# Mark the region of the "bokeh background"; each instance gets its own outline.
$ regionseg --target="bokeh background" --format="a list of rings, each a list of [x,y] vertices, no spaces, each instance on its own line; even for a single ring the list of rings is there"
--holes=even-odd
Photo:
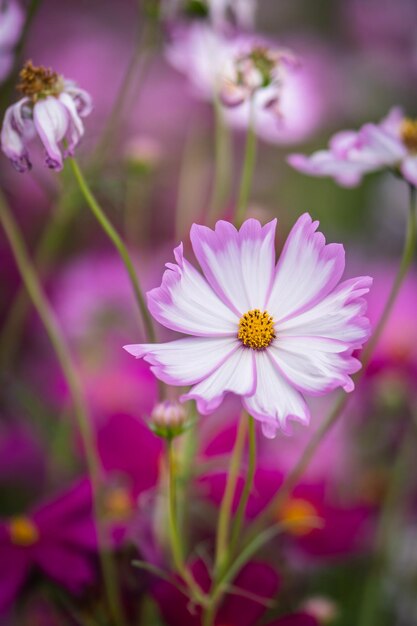
[[[95,110],[86,121],[86,134],[77,153],[102,207],[129,245],[144,289],[159,285],[164,264],[172,259],[172,248],[182,239],[187,250],[189,226],[203,218],[211,199],[215,155],[213,103],[195,92],[188,75],[172,66],[170,28],[154,17],[154,3],[129,0],[45,0],[21,7],[35,10],[17,52],[15,68],[26,59],[55,69],[91,93]],[[417,275],[413,267],[363,381],[337,427],[325,441],[293,497],[324,520],[321,528],[302,527],[274,542],[262,556],[280,579],[272,617],[295,611],[307,612],[317,624],[341,626],[415,626],[417,622],[417,481],[414,470],[417,435]],[[176,598],[130,564],[133,557],[164,564],[167,541],[162,444],[146,427],[156,399],[156,385],[145,364],[133,361],[120,347],[143,339],[135,304],[122,263],[91,217],[67,167],[60,176],[45,169],[40,149],[30,174],[18,175],[4,156],[0,156],[0,184],[42,274],[43,282],[79,366],[106,476],[109,526],[112,530],[124,600],[132,624],[186,626]],[[278,217],[278,249],[296,218],[306,210],[319,220],[328,240],[346,244],[349,275],[370,274],[376,279],[368,301],[371,321],[378,319],[396,270],[402,249],[408,204],[407,184],[388,173],[370,174],[357,189],[342,189],[330,180],[302,176],[285,162],[292,151],[309,153],[326,145],[332,132],[382,118],[393,105],[401,105],[412,118],[417,112],[417,2],[407,0],[258,0],[254,29],[294,50],[303,59],[291,132],[260,138],[249,212],[263,221]],[[65,383],[41,324],[21,290],[21,281],[5,237],[0,232],[0,516],[4,529],[15,516],[26,515],[63,494],[75,508],[73,490],[83,489],[85,462]],[[70,553],[83,555],[71,562],[57,549],[45,555],[46,565],[31,568],[16,593],[11,582],[23,549],[10,553],[0,540],[0,603],[4,604],[0,624],[29,625],[106,624],[95,547],[88,531],[78,536]],[[238,412],[232,398],[219,412],[200,421],[194,445],[197,459],[192,484],[184,496],[189,510],[188,541],[202,550],[211,539]],[[313,402],[313,423],[260,445],[257,487],[248,513],[253,516],[289,470],[331,406],[332,397]],[[246,134],[237,128],[230,130],[227,163],[230,187],[221,215],[232,215]],[[1,111],[16,99],[14,67],[0,86]],[[70,516],[48,518],[48,533],[59,535]],[[370,621],[364,619],[369,598],[376,598]],[[91,515],[91,504],[86,496],[83,524]],[[54,237],[45,240],[44,231],[54,222]],[[226,626],[242,625],[233,614]],[[73,579],[62,570],[80,571]],[[157,329],[161,339],[169,336],[164,329]]]

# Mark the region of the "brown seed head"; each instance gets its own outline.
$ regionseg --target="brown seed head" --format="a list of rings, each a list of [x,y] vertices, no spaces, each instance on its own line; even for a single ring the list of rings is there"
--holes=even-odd
[[[30,98],[35,102],[40,98],[51,95],[56,96],[62,91],[62,80],[59,74],[55,72],[50,68],[46,68],[42,66],[34,66],[31,60],[26,62],[19,75],[20,81],[17,85],[17,89],[24,95]]]

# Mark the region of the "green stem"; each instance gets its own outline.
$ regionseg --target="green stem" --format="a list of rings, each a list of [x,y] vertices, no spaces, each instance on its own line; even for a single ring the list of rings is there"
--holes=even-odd
[[[91,191],[85,179],[77,162],[73,157],[69,159],[75,177],[82,193],[86,201],[102,228],[114,245],[118,252],[127,270],[144,325],[147,339],[150,343],[154,343],[156,340],[152,322],[133,264],[128,251],[121,238],[104,213]]]
[[[244,160],[238,199],[234,222],[238,227],[243,222],[248,206],[249,198],[256,160],[256,144],[255,121],[255,106],[254,97],[251,98],[250,107],[249,122],[246,141]]]
[[[16,263],[32,302],[44,326],[55,352],[68,385],[85,451],[88,468],[92,483],[93,499],[93,505],[97,526],[100,558],[110,611],[115,625],[121,626],[125,624],[122,611],[111,554],[106,549],[106,540],[101,522],[100,494],[101,466],[96,447],[96,443],[83,393],[80,379],[70,351],[54,313],[48,302],[29,256],[20,231],[4,199],[0,197],[0,220],[14,255]]]
[[[201,605],[205,606],[207,601],[206,597],[199,586],[194,579],[192,574],[187,567],[184,559],[182,542],[178,524],[177,502],[176,493],[176,466],[173,442],[172,440],[167,440],[167,446],[168,484],[169,516],[169,530],[172,555],[175,567],[177,571],[187,585],[193,598]]]
[[[213,224],[218,218],[225,206],[229,194],[230,186],[232,153],[231,155],[230,134],[228,128],[224,122],[222,108],[217,93],[214,100],[215,124],[215,163],[214,182],[207,220],[207,224]]]
[[[414,456],[416,443],[414,422],[410,421],[409,427],[404,434],[401,447],[398,451],[391,473],[385,498],[382,505],[376,533],[374,559],[365,583],[357,622],[358,626],[372,626],[378,622],[382,583],[381,578],[383,568],[390,554],[390,541],[396,527],[400,510],[400,501],[404,491],[404,487],[407,483],[407,475]]]
[[[65,195],[57,207],[42,236],[35,253],[35,266],[42,277],[48,271],[58,249],[63,241],[69,225],[80,206]],[[18,291],[12,302],[0,333],[0,369],[6,369],[14,359],[18,350],[23,327],[29,310],[30,303],[26,289],[22,286]]]
[[[229,533],[234,496],[238,477],[243,453],[248,425],[247,414],[243,412],[239,422],[236,438],[230,462],[229,470],[225,489],[220,508],[217,530],[216,542],[215,571],[218,574],[224,566],[228,552],[228,547]]]
[[[327,434],[340,417],[349,400],[349,396],[342,392],[337,399],[332,410],[313,435],[299,460],[293,469],[287,476],[278,492],[254,523],[250,530],[250,537],[257,533],[269,520],[290,495],[308,466],[316,451]],[[417,226],[416,211],[416,187],[410,186],[410,207],[403,253],[398,271],[380,319],[368,344],[368,348],[363,353],[362,368],[355,378],[357,384],[364,374],[375,347],[387,321],[397,297],[401,286],[413,259],[416,247]]]
[[[248,416],[249,422],[249,449],[248,466],[246,478],[238,508],[232,527],[231,538],[229,549],[229,555],[233,556],[235,552],[240,536],[244,517],[249,498],[253,487],[256,465],[256,440],[255,421],[252,416]]]

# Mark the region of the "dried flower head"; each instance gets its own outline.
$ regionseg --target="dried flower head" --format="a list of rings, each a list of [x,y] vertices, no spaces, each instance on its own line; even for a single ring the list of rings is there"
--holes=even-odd
[[[73,81],[69,81],[49,68],[33,65],[32,61],[27,61],[20,74],[20,81],[17,87],[24,97],[6,110],[1,133],[1,148],[19,172],[24,172],[32,167],[27,147],[28,142],[38,134],[46,152],[46,163],[48,167],[57,171],[62,169],[64,157],[72,155],[84,132],[84,126],[81,118],[88,116],[92,109],[91,97],[86,91],[79,89]]]

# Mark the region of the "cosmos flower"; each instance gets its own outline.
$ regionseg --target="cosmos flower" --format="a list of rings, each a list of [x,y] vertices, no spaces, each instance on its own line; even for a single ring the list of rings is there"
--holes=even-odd
[[[65,79],[52,70],[41,67],[36,67],[29,61],[20,73],[21,82],[18,86],[24,97],[6,110],[1,133],[1,149],[20,173],[32,168],[26,144],[38,134],[46,153],[46,165],[57,172],[63,168],[63,158],[72,154],[84,133],[82,118],[88,115],[92,109],[91,99],[88,93],[78,88],[74,82]]]
[[[263,619],[267,611],[268,603],[272,603],[280,589],[281,583],[279,576],[267,563],[252,561],[243,568],[235,580],[233,586],[236,596],[232,591],[226,596],[218,611],[214,622],[215,626],[257,626],[264,623]],[[199,626],[201,622],[201,615],[198,608],[190,607],[189,599],[171,584],[164,582],[159,582],[154,585],[152,593],[168,626]],[[284,616],[268,623],[267,626],[318,626],[318,621],[305,611]],[[210,575],[205,564],[200,560],[196,560],[191,567],[195,578],[203,590],[209,590],[211,584]]]
[[[268,39],[250,34],[225,34],[215,30],[206,24],[198,22],[175,30],[171,41],[166,47],[166,57],[173,67],[186,76],[195,95],[202,99],[212,101],[219,98],[223,105],[223,115],[226,122],[234,128],[247,128],[253,117],[256,134],[266,141],[273,143],[291,143],[305,138],[317,125],[321,118],[322,98],[317,92],[318,72],[313,63],[300,62],[292,51]]]
[[[0,0],[0,83],[6,78],[10,71],[13,63],[14,53],[14,49],[20,37],[23,27],[25,19],[25,15],[23,10],[19,3],[15,0]]]
[[[352,356],[353,351],[361,347],[369,336],[369,322],[364,315],[366,304],[362,296],[367,293],[372,281],[370,277],[359,277],[339,283],[345,267],[344,250],[341,244],[327,244],[308,213],[297,219],[276,266],[274,242],[276,219],[263,227],[256,219],[246,220],[238,232],[229,222],[219,221],[214,231],[204,226],[192,225],[191,240],[195,255],[203,271],[204,277],[184,258],[182,244],[174,250],[176,264],[169,262],[160,287],[148,292],[148,306],[155,319],[168,328],[191,336],[168,343],[129,345],[124,348],[136,357],[144,357],[151,365],[155,375],[168,384],[193,387],[181,400],[195,399],[202,415],[214,412],[229,392],[241,397],[244,408],[261,422],[264,434],[273,438],[280,427],[284,428],[289,417],[308,423],[309,411],[302,394],[322,395],[340,386],[348,392],[355,388],[350,376],[360,368],[360,362]]]
[[[11,605],[34,568],[41,570],[46,576],[60,584],[73,593],[78,593],[88,584],[94,581],[95,570],[92,558],[96,550],[96,532],[92,517],[91,488],[88,480],[83,480],[55,499],[35,509],[28,515],[19,515],[0,522],[0,559],[2,566],[0,570],[0,611],[4,612]]]
[[[342,186],[355,186],[359,184],[364,174],[381,169],[392,169],[412,185],[417,185],[417,120],[406,117],[400,107],[394,107],[379,124],[368,123],[361,127],[359,131],[341,131],[332,137],[327,150],[321,150],[309,156],[298,154],[289,155],[288,161],[294,168],[304,173],[314,176],[330,176]]]

